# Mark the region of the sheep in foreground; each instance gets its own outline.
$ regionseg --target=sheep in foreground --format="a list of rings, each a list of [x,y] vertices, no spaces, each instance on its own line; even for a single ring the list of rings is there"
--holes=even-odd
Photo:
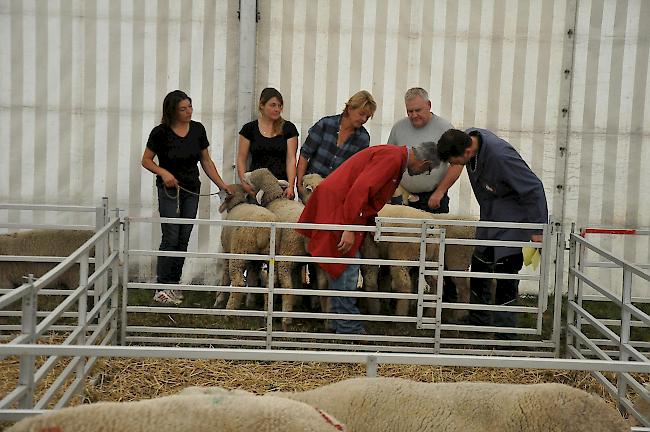
[[[562,384],[536,384],[532,385],[481,383],[423,383],[397,378],[357,378],[343,381],[305,392],[275,394],[322,408],[347,424],[348,428],[353,431],[401,430],[405,431],[442,432],[470,431],[475,432],[530,432],[534,431],[555,432],[621,432],[629,430],[625,422],[615,409],[609,407],[601,398]]]
[[[227,253],[250,254],[269,254],[270,228],[262,227],[223,226],[221,237],[223,251]],[[220,213],[227,211],[225,220],[238,221],[272,222],[276,221],[275,215],[265,208],[252,204],[246,203],[247,195],[241,185],[233,185],[235,193],[224,200],[219,209]],[[248,261],[240,259],[231,259],[226,261],[223,275],[222,286],[229,286],[242,287],[246,285],[244,278],[244,269],[249,269],[249,280],[253,279],[251,273],[262,265],[260,261]],[[243,293],[231,293],[226,306],[229,309],[240,309]],[[215,307],[222,305],[224,297],[223,293],[217,296]]]
[[[471,382],[449,383],[424,383],[398,378],[354,378],[302,392],[271,392],[264,396],[283,397],[321,408],[345,423],[349,430],[357,432],[392,431],[427,432],[455,432],[459,431],[488,432],[621,432],[630,430],[622,417],[601,398],[562,384],[504,384]],[[193,387],[182,391],[188,394],[242,394],[243,390],[227,390],[217,387]]]
[[[276,177],[266,168],[261,168],[246,174],[246,181],[252,185],[257,194],[258,202],[274,214],[278,222],[296,223],[305,206],[295,200],[290,200],[283,196],[283,191]],[[307,256],[305,238],[292,229],[278,229],[276,236],[276,254],[288,256]],[[276,261],[278,278],[281,286],[288,289],[301,287],[300,263],[281,261]],[[293,312],[293,297],[285,294],[282,299],[282,312]],[[291,319],[286,317],[282,319],[283,329],[286,331]]]
[[[137,402],[99,403],[67,408],[40,416],[24,419],[8,429],[8,432],[88,432],[175,432],[180,431],[211,432],[268,431],[301,432],[305,431],[320,432],[331,432],[345,430],[344,426],[328,414],[312,406],[285,398],[223,393],[219,395],[177,395]]]
[[[35,256],[42,256],[65,257],[70,255],[92,237],[94,231],[82,230],[29,230],[15,233],[0,235],[0,255]],[[31,273],[37,278],[42,276],[56,266],[59,263],[25,262],[0,261],[0,288],[9,289],[21,285],[26,281],[22,278]],[[67,271],[57,280],[56,284],[71,288],[77,287],[79,283],[79,266],[75,265]]]
[[[419,243],[411,243],[375,242],[372,237],[366,236],[362,249],[362,255],[366,258],[396,259],[405,260],[419,260]],[[378,216],[388,218],[407,218],[425,220],[467,220],[464,218],[440,214],[434,214],[406,206],[386,204],[379,212]],[[446,245],[444,263],[447,270],[460,271],[467,271],[470,265],[474,247],[470,245]],[[391,266],[392,290],[396,292],[414,292],[409,274],[410,269],[406,267]],[[443,222],[439,222],[436,227],[444,227],[446,231],[446,238],[461,239],[475,239],[475,227],[452,225],[445,226]],[[362,266],[362,272],[364,279],[364,291],[377,291],[378,285],[379,266]],[[463,302],[469,302],[469,284],[467,278],[453,278],[457,288],[459,300]],[[408,301],[402,300],[397,303],[397,315],[405,315],[408,311]],[[438,260],[438,248],[427,248],[427,261]],[[379,309],[378,301],[370,304],[371,313],[378,313]],[[428,284],[434,283],[434,279],[430,278]],[[404,226],[414,227],[413,223]],[[401,224],[390,224],[386,226],[393,226]]]

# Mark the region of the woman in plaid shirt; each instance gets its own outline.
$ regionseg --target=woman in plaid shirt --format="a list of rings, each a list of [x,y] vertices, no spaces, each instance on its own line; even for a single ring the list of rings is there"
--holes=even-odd
[[[337,115],[323,117],[310,128],[306,139],[300,150],[300,155],[297,167],[297,187],[299,195],[302,199],[303,192],[302,179],[305,174],[316,173],[325,178],[346,160],[357,152],[369,147],[370,141],[369,133],[363,126],[374,114],[377,106],[370,92],[363,90],[354,94],[345,105],[343,112]]]

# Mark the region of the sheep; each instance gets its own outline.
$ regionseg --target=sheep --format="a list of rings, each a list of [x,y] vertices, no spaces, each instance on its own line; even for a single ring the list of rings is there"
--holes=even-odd
[[[397,378],[357,378],[343,381],[305,392],[273,394],[323,408],[347,424],[351,431],[399,430],[437,432],[467,431],[480,432],[484,431],[517,432],[535,431],[562,432],[620,432],[630,430],[617,411],[609,407],[601,398],[562,384],[539,384],[529,385],[461,382],[457,383],[423,383]]]
[[[410,202],[414,202],[418,201],[418,197],[414,195],[410,192],[407,190],[400,184],[397,188],[393,195],[393,198],[400,197],[402,202],[399,204],[403,205],[407,205],[408,206]]]
[[[35,417],[26,418],[9,428],[6,432],[41,432],[48,431],[83,432],[87,431],[102,432],[167,432],[184,431],[203,432],[274,431],[301,432],[305,431],[322,432],[342,431],[346,428],[336,419],[318,408],[286,398],[223,393],[219,395],[176,395],[135,402],[111,402],[77,406],[63,409]]]
[[[267,168],[261,168],[245,174],[245,181],[252,185],[257,194],[258,202],[269,210],[275,215],[278,222],[285,222],[296,223],[305,206],[297,201],[287,199],[283,195],[283,191],[276,177]],[[277,255],[294,256],[307,256],[305,238],[292,229],[278,229],[276,236],[276,251]],[[281,261],[277,261],[277,273],[280,284],[283,288],[297,288],[301,286],[300,263]],[[285,295],[282,299],[282,312],[291,312],[293,308],[293,296]],[[283,329],[286,331],[291,319],[284,316],[282,320]]]
[[[30,230],[0,235],[0,255],[43,256],[65,257],[70,255],[92,237],[95,232],[86,230]],[[21,285],[25,282],[23,277],[31,273],[37,278],[42,276],[58,264],[56,263],[28,262],[20,262],[0,261],[0,288],[9,289]],[[67,271],[57,280],[56,284],[71,288],[77,287],[79,283],[79,266],[75,265]]]
[[[266,227],[260,227],[224,226],[221,233],[222,250],[227,253],[250,254],[269,254],[270,228]],[[277,220],[274,214],[268,210],[257,205],[247,203],[247,194],[241,185],[231,185],[236,192],[224,200],[219,209],[220,213],[227,211],[225,220],[238,221],[273,222]],[[222,282],[222,286],[230,286],[241,287],[245,286],[244,271],[248,267],[249,280],[254,279],[251,274],[262,264],[258,262],[247,262],[241,259],[231,259],[226,261]],[[226,307],[230,309],[240,309],[243,293],[232,293],[229,298]],[[218,294],[215,303],[215,308],[223,304],[223,296]]]
[[[419,260],[420,252],[420,243],[375,242],[371,235],[366,235],[360,252],[364,258],[377,258],[395,260]],[[404,266],[391,266],[390,271],[392,282],[391,287],[393,292],[410,293],[414,291],[412,285],[410,275],[410,267]],[[408,207],[387,204],[379,212],[378,217],[400,217],[427,220],[431,219],[430,214],[426,212]],[[363,286],[365,291],[377,291],[379,266],[363,265],[361,269],[363,277]],[[438,244],[428,244],[426,248],[426,261],[436,261],[438,253]],[[409,306],[409,300],[397,300],[396,307],[396,315],[407,315]],[[368,305],[370,313],[378,314],[380,310],[378,299],[370,299]],[[405,226],[414,227],[412,224],[391,224],[385,226]],[[419,234],[393,234],[400,236],[419,236]],[[430,285],[434,283],[433,278],[427,278]]]
[[[303,204],[307,204],[310,197],[314,190],[323,179],[321,175],[314,173],[303,176],[302,182],[304,191],[302,197],[301,197]]]
[[[362,248],[362,255],[366,258],[413,260],[419,260],[419,243],[401,243],[383,242],[377,243],[370,236],[366,236]],[[379,212],[378,217],[407,218],[429,220],[469,220],[464,218],[440,214],[434,214],[406,206],[386,204]],[[470,245],[446,245],[444,263],[447,270],[458,271],[464,271],[469,268],[474,247]],[[409,275],[409,268],[391,266],[392,290],[398,292],[414,292]],[[443,223],[435,227],[444,226],[446,230],[446,238],[463,239],[475,239],[475,227],[452,225],[447,226]],[[378,287],[378,280],[379,270],[378,266],[364,265],[362,269],[365,291],[376,291]],[[463,302],[469,301],[469,284],[466,278],[453,278],[459,293],[459,300]],[[397,315],[405,315],[408,311],[408,301],[402,300],[397,303]],[[438,248],[427,249],[427,260],[438,260]],[[375,300],[369,306],[371,313],[379,313],[379,302]],[[429,279],[429,284],[433,283],[433,279]]]
[[[263,396],[283,397],[322,408],[344,422],[350,430],[357,432],[399,430],[419,432],[453,432],[457,431],[490,432],[494,431],[507,432],[620,432],[630,430],[622,417],[601,398],[562,384],[502,384],[482,382],[440,383],[424,383],[398,378],[381,378],[352,378],[311,390],[299,392],[271,392]],[[246,393],[241,390],[227,390],[216,387],[193,388],[184,390],[189,394],[206,394],[221,395],[233,392],[237,394]]]

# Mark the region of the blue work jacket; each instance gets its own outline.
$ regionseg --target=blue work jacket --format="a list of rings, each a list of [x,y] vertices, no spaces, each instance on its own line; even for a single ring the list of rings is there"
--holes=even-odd
[[[548,214],[547,203],[542,182],[532,171],[516,150],[507,142],[486,129],[469,128],[465,133],[479,132],[481,144],[475,160],[467,163],[466,168],[476,198],[480,206],[480,221],[520,222],[525,223],[548,223]],[[478,228],[476,234],[477,239],[495,240],[528,241],[533,234],[541,234],[542,231],[502,228]],[[495,247],[494,252],[495,261],[521,252],[521,248],[511,247]],[[478,254],[486,247],[477,247]]]

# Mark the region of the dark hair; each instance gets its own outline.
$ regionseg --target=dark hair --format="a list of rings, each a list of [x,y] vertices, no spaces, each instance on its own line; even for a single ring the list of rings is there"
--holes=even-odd
[[[189,100],[190,104],[192,103],[191,98],[184,92],[180,90],[174,90],[166,95],[163,101],[161,124],[163,124],[170,127],[176,116],[176,110],[180,102],[184,100]]]
[[[261,113],[262,109],[262,106],[266,104],[270,100],[276,97],[282,106],[284,104],[282,95],[277,89],[269,87],[263,89],[260,95],[259,106],[258,108]],[[281,115],[278,119],[273,122],[273,133],[277,135],[281,134],[284,124],[284,120]]]
[[[467,148],[471,146],[471,139],[469,135],[464,132],[457,129],[450,129],[444,132],[438,141],[437,152],[438,150],[438,155],[442,161],[447,161],[452,157],[457,157],[462,156]]]

